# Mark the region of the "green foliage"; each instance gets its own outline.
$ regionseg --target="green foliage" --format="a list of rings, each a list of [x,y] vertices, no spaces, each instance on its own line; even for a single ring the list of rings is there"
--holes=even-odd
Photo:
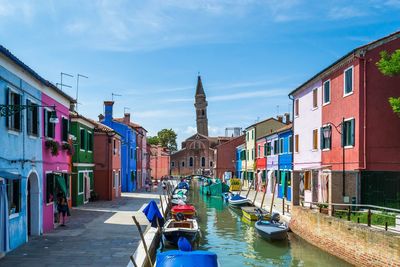
[[[150,136],[149,138],[148,136],[147,142],[151,145],[158,145],[160,144],[160,140],[159,140],[158,136]]]
[[[377,213],[372,213],[371,218],[371,224],[374,225],[379,225],[384,226],[387,221],[389,227],[390,226],[395,226],[395,215],[389,214],[384,212],[381,212]],[[367,224],[368,220],[368,216],[367,212],[351,212],[350,220],[353,222],[357,222],[359,217],[359,219],[360,223],[365,224]],[[343,219],[347,220],[347,214],[348,212],[344,210],[335,210],[335,212],[334,216]]]
[[[382,51],[380,54],[381,58],[376,64],[381,72],[383,74],[387,76],[392,76],[399,75],[400,73],[400,48],[393,53],[391,55],[386,52],[388,51]]]
[[[172,129],[163,129],[157,133],[157,136],[159,140],[159,144],[162,146],[167,148],[172,152],[177,150],[177,145],[176,141],[177,135]]]
[[[388,54],[387,51],[381,51],[380,56],[382,57],[381,58],[376,64],[378,68],[383,75],[392,77],[393,76],[400,75],[400,49],[397,49],[396,51],[391,54]],[[396,113],[399,117],[400,115],[400,97],[396,98],[397,97],[389,97],[389,102],[395,114]]]
[[[389,99],[389,103],[390,103],[394,112],[399,116],[400,116],[400,97],[396,98],[394,97],[390,97]]]

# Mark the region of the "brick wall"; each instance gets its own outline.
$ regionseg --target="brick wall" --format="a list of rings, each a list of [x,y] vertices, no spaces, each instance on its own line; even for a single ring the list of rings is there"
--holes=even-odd
[[[310,243],[324,250],[357,266],[400,266],[400,236],[392,233],[370,228],[366,226],[357,224],[329,216],[301,207],[293,207],[290,225],[291,230],[296,234],[300,236]]]

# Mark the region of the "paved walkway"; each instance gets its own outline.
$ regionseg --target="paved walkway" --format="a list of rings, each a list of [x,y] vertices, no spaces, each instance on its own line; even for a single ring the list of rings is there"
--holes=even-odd
[[[158,204],[159,196],[155,193],[123,193],[122,197],[114,201],[100,201],[87,204],[78,208],[71,209],[72,216],[70,217],[66,227],[59,227],[53,231],[45,234],[41,236],[31,237],[29,242],[9,253],[2,259],[0,259],[0,266],[8,266],[12,267],[23,266],[38,267],[53,266],[125,266],[128,264],[130,255],[132,255],[140,241],[140,237],[132,219],[133,215],[137,216],[138,220],[143,227],[142,229],[148,225],[148,221],[140,210],[152,199],[155,199]]]

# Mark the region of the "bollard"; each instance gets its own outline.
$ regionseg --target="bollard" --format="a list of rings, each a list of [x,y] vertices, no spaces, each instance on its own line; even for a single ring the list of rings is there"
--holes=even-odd
[[[352,208],[348,207],[347,220],[350,221],[351,219],[351,209]]]
[[[360,221],[360,217],[357,217],[357,222],[359,225]]]
[[[385,222],[385,231],[389,230],[388,229],[388,222]]]
[[[371,225],[371,220],[372,214],[370,209],[368,209],[367,224],[370,228]]]

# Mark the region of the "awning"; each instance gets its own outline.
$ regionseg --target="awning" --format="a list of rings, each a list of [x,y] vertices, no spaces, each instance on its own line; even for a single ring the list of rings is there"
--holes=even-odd
[[[5,171],[0,170],[0,177],[3,178],[11,180],[17,180],[22,179],[22,176],[21,175],[12,173]]]
[[[61,190],[65,195],[66,197],[67,195],[67,189],[64,177],[59,175],[57,175],[56,178],[57,183]]]

